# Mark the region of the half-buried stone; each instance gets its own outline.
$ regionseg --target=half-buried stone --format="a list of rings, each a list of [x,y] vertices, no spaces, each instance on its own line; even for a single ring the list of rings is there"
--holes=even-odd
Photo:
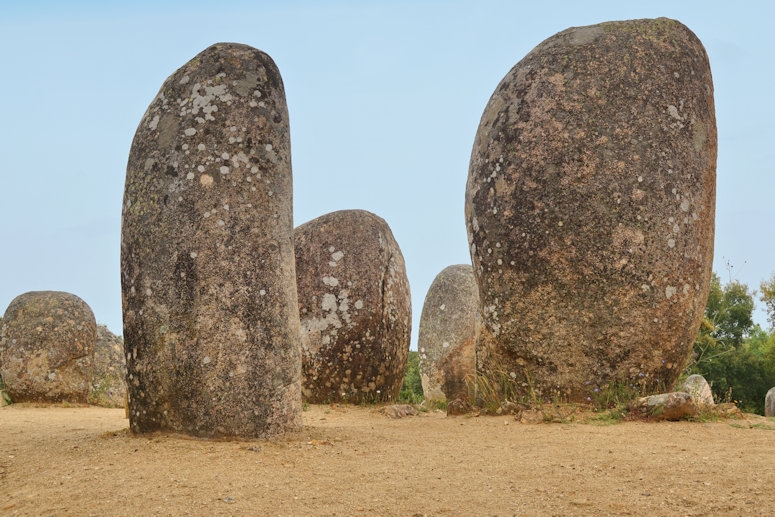
[[[90,392],[97,332],[94,314],[86,302],[74,294],[54,291],[34,291],[17,296],[9,305],[2,320],[2,330],[0,334],[0,375],[4,380],[8,394],[14,402],[59,402],[86,403]]]
[[[433,281],[425,298],[419,328],[418,344],[419,360],[419,368],[424,397],[429,400],[443,401],[458,398],[466,398],[470,381],[475,373],[475,343],[477,319],[479,308],[478,292],[471,265],[452,265],[441,271]]]
[[[585,401],[593,391],[617,383],[637,384],[648,392],[671,390],[689,354],[700,323],[709,288],[713,251],[717,139],[711,71],[706,53],[699,39],[680,22],[664,18],[605,23],[566,30],[547,39],[520,61],[498,85],[483,114],[472,151],[466,194],[466,219],[472,262],[480,294],[483,323],[476,347],[479,373],[495,378],[511,378],[518,395]]]
[[[397,400],[404,376],[410,343],[411,321],[411,298],[404,260],[399,247],[388,225],[382,218],[364,210],[344,210],[327,214],[299,226],[295,231],[296,267],[302,335],[302,385],[304,400],[313,403],[336,402],[376,402]]]
[[[212,45],[167,78],[139,124],[129,156],[123,211],[121,260],[125,350],[127,356],[130,428],[137,433],[167,430],[202,436],[266,437],[301,428],[300,342],[293,248],[292,183],[288,115],[281,75],[270,56],[246,45],[227,43]]]

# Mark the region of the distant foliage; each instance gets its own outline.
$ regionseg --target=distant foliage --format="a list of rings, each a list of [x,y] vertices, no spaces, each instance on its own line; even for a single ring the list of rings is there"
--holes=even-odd
[[[754,297],[747,285],[734,280],[722,286],[719,276],[714,273],[711,280],[711,287],[703,319],[685,375],[696,373],[702,374],[711,385],[714,397],[718,401],[733,401],[744,411],[763,414],[765,394],[775,384],[775,334],[769,333],[753,323]],[[772,292],[775,296],[775,281],[771,280]],[[775,297],[773,297],[772,309],[775,309]],[[773,321],[773,312],[770,312],[770,321]]]
[[[409,351],[408,359],[404,378],[400,393],[399,400],[401,402],[415,404],[423,402],[423,392],[419,370],[419,357],[417,351]]]

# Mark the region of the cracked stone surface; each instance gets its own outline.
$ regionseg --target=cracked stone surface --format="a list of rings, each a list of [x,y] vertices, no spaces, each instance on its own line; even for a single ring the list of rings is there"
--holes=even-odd
[[[206,437],[266,437],[301,429],[300,348],[293,242],[291,159],[288,114],[280,71],[267,54],[245,45],[221,42],[206,49],[168,77],[138,125],[129,156],[123,209],[121,262],[125,350],[127,357],[130,427],[134,433],[166,430]]]
[[[79,297],[70,293],[51,291],[34,291],[17,296],[9,305],[2,320],[0,331],[0,373],[13,402],[59,402],[86,403],[91,384],[96,336],[96,322],[91,308]]]
[[[295,231],[295,246],[299,309],[302,332],[302,386],[304,399],[310,403],[341,402],[377,402],[397,400],[404,376],[410,343],[411,325],[411,297],[403,256],[389,226],[382,218],[364,210],[344,210],[327,214],[299,226]]]
[[[425,297],[419,328],[418,344],[419,368],[424,395],[426,399],[443,401],[467,397],[467,379],[475,374],[475,343],[479,309],[479,296],[471,265],[449,265],[436,276]]]
[[[472,151],[466,194],[466,220],[472,261],[481,299],[482,328],[477,343],[478,371],[494,378],[511,377],[521,394],[585,401],[592,391],[613,382],[637,383],[649,392],[672,389],[696,337],[708,292],[713,256],[717,140],[712,77],[706,52],[698,38],[680,22],[662,18],[607,23],[567,29],[545,40],[514,66],[495,90],[483,114]]]

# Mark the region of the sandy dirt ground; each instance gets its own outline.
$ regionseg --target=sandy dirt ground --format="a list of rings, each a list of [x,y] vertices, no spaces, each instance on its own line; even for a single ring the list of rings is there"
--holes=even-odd
[[[610,425],[587,423],[521,424],[512,417],[447,416],[437,411],[394,420],[371,407],[311,406],[304,413],[304,432],[275,441],[204,441],[176,435],[131,436],[123,410],[88,407],[36,407],[13,405],[0,409],[0,515],[80,515],[113,516],[178,515],[383,516],[596,515],[772,515],[775,509],[771,492],[775,483],[775,420],[747,415],[745,419],[708,422],[626,422]]]

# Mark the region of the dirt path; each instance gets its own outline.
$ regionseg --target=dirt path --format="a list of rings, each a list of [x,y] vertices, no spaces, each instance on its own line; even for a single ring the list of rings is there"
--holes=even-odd
[[[0,515],[283,515],[397,515],[757,515],[775,512],[771,491],[775,483],[775,420],[762,417],[709,423],[657,423],[628,422],[605,426],[586,424],[521,424],[510,417],[449,417],[437,412],[394,420],[364,407],[311,406],[304,414],[305,428],[303,434],[273,442],[208,442],[172,435],[129,436],[123,409],[10,406],[0,409]]]

